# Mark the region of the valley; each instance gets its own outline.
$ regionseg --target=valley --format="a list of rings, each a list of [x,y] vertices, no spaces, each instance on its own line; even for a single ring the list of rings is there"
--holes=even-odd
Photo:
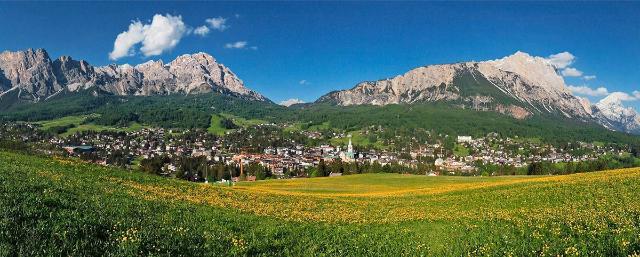
[[[491,256],[556,257],[601,256],[640,257],[640,26],[640,1],[191,1],[26,1],[0,3],[0,250],[0,257],[27,256],[337,256]]]

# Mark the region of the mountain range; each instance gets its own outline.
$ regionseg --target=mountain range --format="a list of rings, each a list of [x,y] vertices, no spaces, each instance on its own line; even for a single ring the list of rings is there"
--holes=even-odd
[[[615,92],[596,104],[591,104],[587,99],[575,96],[570,92],[558,70],[545,58],[535,57],[523,52],[517,52],[512,55],[495,60],[423,66],[392,78],[362,82],[350,89],[331,92],[319,98],[314,104],[331,104],[339,106],[367,105],[412,104],[435,102],[449,103],[460,108],[501,113],[519,119],[526,119],[535,115],[551,115],[588,122],[595,122],[611,130],[640,134],[640,115],[633,109],[624,106]],[[187,95],[214,92],[244,99],[272,103],[266,97],[244,86],[243,82],[228,68],[206,53],[183,55],[166,64],[161,61],[150,61],[135,66],[127,65],[111,65],[95,67],[84,61],[65,56],[52,60],[44,49],[11,52],[7,51],[0,53],[0,106],[12,106],[6,103],[24,103],[41,102],[61,94],[70,94],[91,89],[97,92],[122,96],[144,96],[182,94]]]
[[[598,103],[592,105],[587,99],[576,96],[571,93],[556,68],[545,58],[532,56],[523,52],[516,52],[515,54],[496,60],[425,66],[410,70],[404,74],[382,80],[361,82],[351,89],[331,92],[319,98],[316,102],[320,103],[324,102],[345,106],[367,104],[377,105],[400,104],[408,104],[424,102],[448,101],[464,108],[499,112],[521,120],[537,114],[552,114],[585,121],[594,121],[612,130],[640,134],[640,116],[633,108],[624,107],[617,94],[613,93]]]
[[[98,89],[103,92],[119,95],[136,95],[141,96],[179,94],[192,94],[214,92],[235,96],[250,100],[269,101],[266,97],[244,87],[243,83],[230,69],[219,63],[210,55],[203,53],[180,56],[166,65],[161,61],[150,61],[135,66],[127,65],[111,65],[100,67],[94,67],[85,61],[77,61],[68,56],[63,56],[52,61],[44,49],[29,49],[25,51],[9,52],[7,51],[0,53],[0,91],[1,101],[9,101],[5,98],[14,97],[21,101],[37,102],[45,100],[61,93],[70,93],[92,88]]]

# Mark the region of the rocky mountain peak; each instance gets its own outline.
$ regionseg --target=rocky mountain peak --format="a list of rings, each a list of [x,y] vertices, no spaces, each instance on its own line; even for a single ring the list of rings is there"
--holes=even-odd
[[[563,79],[557,72],[554,66],[545,58],[532,56],[524,52],[519,51],[511,55],[500,59],[478,62],[466,62],[450,64],[432,65],[417,68],[392,78],[360,83],[351,89],[332,92],[320,98],[317,102],[329,102],[341,105],[373,104],[378,105],[442,101],[450,102],[463,108],[470,108],[478,110],[491,110],[510,115],[516,118],[528,117],[535,113],[553,113],[572,118],[587,119],[590,115],[579,99],[571,94],[566,87]]]
[[[586,112],[590,115],[592,115],[593,114],[592,105],[590,101],[586,98],[582,97],[576,97],[579,99],[580,103]]]
[[[265,97],[245,87],[242,81],[229,69],[215,60],[211,55],[204,53],[187,54],[178,57],[168,64],[164,64],[161,60],[151,61],[134,66],[128,64],[118,65],[113,64],[101,67],[94,67],[85,61],[77,61],[69,56],[62,56],[52,61],[44,49],[30,49],[23,51],[11,52],[7,51],[0,53],[0,96],[4,96],[7,91],[16,89],[21,100],[38,101],[56,94],[64,90],[71,92],[93,87],[97,87],[104,91],[119,95],[141,95],[172,94],[176,93],[189,94],[212,92],[218,92],[253,100],[268,101]]]
[[[182,65],[186,64],[195,65],[193,64],[205,65],[218,64],[215,58],[212,56],[206,53],[200,52],[192,54],[186,54],[179,56],[169,64],[170,66],[177,65]]]
[[[515,73],[523,77],[537,85],[541,86],[550,90],[558,90],[563,92],[567,92],[563,78],[558,73],[554,66],[545,58],[532,56],[525,52],[517,51],[517,52],[509,56],[499,59],[489,61],[485,62],[493,65],[497,68],[501,70]]]
[[[0,84],[3,84],[0,87],[3,91],[12,90],[19,87],[25,94],[20,94],[22,98],[30,100],[39,100],[41,97],[50,95],[62,89],[62,85],[58,83],[53,71],[52,63],[47,52],[43,49],[28,49],[25,51],[19,51],[15,52],[5,51],[0,54]]]
[[[135,69],[141,70],[140,69],[159,68],[165,68],[165,65],[163,61],[161,60],[149,60],[149,61],[137,65],[136,64]]]
[[[601,124],[610,129],[632,133],[640,134],[640,115],[633,108],[624,106],[623,101],[629,95],[619,92],[615,92],[596,103],[593,107],[594,110],[593,115]]]

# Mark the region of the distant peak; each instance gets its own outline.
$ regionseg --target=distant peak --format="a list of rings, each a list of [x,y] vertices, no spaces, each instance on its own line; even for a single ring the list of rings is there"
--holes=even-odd
[[[47,51],[45,49],[41,48],[29,48],[25,51],[27,52],[38,53],[47,53]]]
[[[169,63],[170,66],[176,64],[180,65],[186,63],[197,63],[205,65],[208,65],[217,64],[217,60],[212,56],[206,53],[202,52],[197,52],[199,53],[187,54],[186,54],[179,56]]]
[[[517,51],[511,55],[510,55],[498,60],[521,60],[532,61],[538,59],[542,59],[541,57],[537,57],[533,56],[528,53],[521,51]]]
[[[215,58],[211,55],[207,53],[203,52],[196,52],[198,53],[188,54],[184,54],[176,58],[176,59],[181,58],[197,58],[214,59],[215,61]]]
[[[519,50],[517,51],[513,54],[511,55],[514,56],[522,56],[531,57],[531,55],[525,52]]]
[[[149,60],[149,61],[139,64],[134,67],[138,68],[141,67],[158,66],[164,66],[164,62],[161,60]]]
[[[131,65],[126,63],[124,64],[116,66],[120,69],[125,70],[127,70],[135,68]]]
[[[13,55],[17,54],[31,56],[38,56],[44,59],[49,58],[49,56],[46,50],[42,48],[36,48],[38,49],[31,48],[29,48],[25,50],[9,51],[4,51],[1,53],[5,54],[9,54]]]
[[[627,94],[622,92],[613,92],[598,102],[599,105],[617,105],[621,106],[622,105],[622,101],[629,99],[631,97]]]

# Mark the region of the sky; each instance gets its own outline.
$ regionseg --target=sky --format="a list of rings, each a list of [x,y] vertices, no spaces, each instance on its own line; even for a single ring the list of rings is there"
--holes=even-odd
[[[625,104],[640,109],[640,2],[452,2],[157,2],[58,2],[1,2],[0,7],[0,51],[45,48],[53,59],[63,55],[86,60],[96,67],[112,63],[133,65],[160,58],[167,63],[182,54],[206,52],[228,67],[245,82],[246,86],[263,94],[275,102],[293,99],[309,102],[330,91],[351,88],[359,82],[393,77],[416,67],[435,64],[496,59],[521,51],[537,56],[563,60],[565,80],[575,94],[586,97],[595,102],[614,92],[626,93]]]

